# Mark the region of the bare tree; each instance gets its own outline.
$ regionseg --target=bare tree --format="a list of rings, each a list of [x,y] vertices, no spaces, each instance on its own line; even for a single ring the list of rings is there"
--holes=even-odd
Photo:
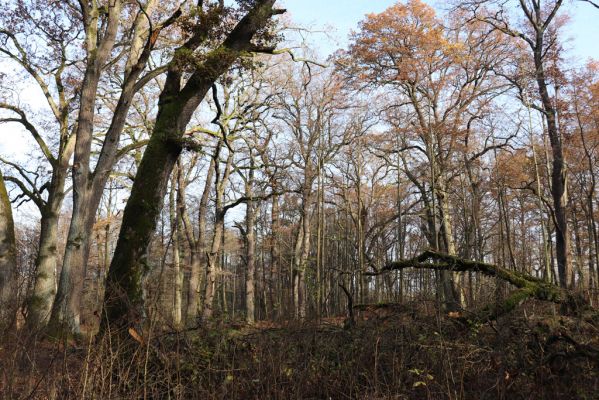
[[[144,255],[155,227],[157,217],[162,206],[168,180],[175,163],[186,144],[183,136],[193,113],[219,76],[226,72],[236,60],[245,53],[257,49],[252,40],[257,32],[265,28],[273,15],[280,14],[285,11],[274,8],[274,0],[256,1],[216,49],[208,51],[199,63],[195,63],[185,84],[180,83],[187,68],[186,58],[193,54],[209,37],[210,30],[201,25],[175,53],[174,60],[169,65],[166,79],[159,101],[159,108],[153,133],[143,157],[123,217],[123,221],[115,253],[108,273],[105,300],[105,313],[109,322],[120,324],[134,324],[140,321],[142,301],[140,279],[147,261]]]
[[[551,174],[552,217],[556,234],[556,253],[559,282],[562,287],[568,287],[573,284],[572,267],[569,255],[570,250],[567,214],[568,195],[567,190],[567,175],[562,136],[558,122],[558,111],[555,100],[559,89],[559,77],[554,73],[560,69],[556,62],[559,57],[560,50],[559,29],[563,22],[559,15],[563,0],[547,1],[530,1],[520,0],[517,6],[521,14],[519,20],[512,16],[507,7],[509,3],[498,3],[486,1],[463,2],[462,6],[471,12],[474,20],[485,22],[495,30],[521,41],[529,50],[533,68],[529,75],[536,83],[540,104],[530,104],[541,113],[546,124],[552,154]],[[518,87],[520,99],[526,103],[527,87],[524,75],[520,74],[508,78]],[[488,5],[492,8],[487,11],[484,7]],[[552,69],[554,77],[547,71]],[[550,93],[553,81],[553,95]]]

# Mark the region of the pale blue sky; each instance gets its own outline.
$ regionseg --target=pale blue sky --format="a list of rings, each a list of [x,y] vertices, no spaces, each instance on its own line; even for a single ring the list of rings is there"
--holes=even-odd
[[[376,13],[381,12],[397,1],[391,0],[279,0],[281,5],[288,9],[288,18],[292,19],[298,26],[307,26],[316,32],[307,35],[309,44],[324,58],[335,50],[346,45],[349,32],[353,29],[357,29],[358,23],[368,13]],[[579,1],[567,0],[564,7],[571,16],[571,21],[566,31],[570,39],[568,46],[571,50],[570,56],[575,59],[577,64],[581,64],[590,57],[599,59],[599,47],[596,42],[599,41],[599,10]],[[21,150],[31,144],[31,140],[28,136],[15,133],[10,135],[4,135],[0,140],[0,154],[16,159],[26,159],[31,156]],[[24,100],[39,98],[39,89],[33,86],[22,90],[21,95]],[[439,9],[448,3],[437,0],[430,0],[429,4],[440,5]]]
[[[307,26],[316,31],[326,30],[326,33],[313,33],[308,35],[308,41],[319,54],[324,57],[340,47],[345,47],[350,30],[357,29],[358,23],[368,13],[379,13],[396,2],[393,0],[279,0],[282,6],[286,7],[290,18],[299,26]],[[577,1],[567,0],[565,8],[570,14],[572,18],[567,31],[571,40],[568,46],[572,50],[570,54],[578,63],[582,63],[590,57],[599,59],[599,47],[596,42],[599,41],[599,10]],[[0,154],[14,160],[25,161],[31,157],[31,153],[26,150],[34,147],[29,136],[22,134],[18,131],[4,128],[7,133],[0,138]],[[32,99],[39,98],[39,89],[32,87],[24,89],[21,93],[22,99]],[[431,0],[431,4],[447,4],[438,0]]]
[[[326,55],[337,48],[347,43],[347,36],[350,30],[357,28],[358,22],[364,18],[365,14],[381,12],[396,2],[392,0],[280,0],[281,4],[286,7],[291,18],[300,25],[307,25],[316,30],[325,27],[333,27],[336,33],[330,32],[336,40],[332,40],[324,35],[315,33],[313,38],[310,42],[317,44],[322,55]],[[582,62],[590,57],[599,58],[599,17],[599,11],[588,4],[571,0],[566,2],[564,8],[571,16],[571,21],[567,29],[567,33],[571,40],[568,46],[571,50],[571,56]],[[440,10],[447,3],[439,1],[427,2]]]

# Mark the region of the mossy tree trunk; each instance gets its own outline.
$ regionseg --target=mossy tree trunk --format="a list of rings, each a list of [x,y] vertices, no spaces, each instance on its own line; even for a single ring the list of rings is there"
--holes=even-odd
[[[102,329],[106,329],[108,325],[125,326],[137,325],[142,319],[143,310],[141,277],[149,267],[146,255],[147,248],[155,229],[157,217],[162,209],[168,181],[174,165],[185,144],[183,137],[186,127],[199,104],[219,76],[228,70],[243,53],[254,50],[251,40],[259,29],[264,28],[272,16],[282,12],[273,8],[275,0],[257,0],[227,36],[220,46],[204,55],[202,61],[197,63],[194,71],[183,86],[182,79],[187,66],[184,59],[191,54],[207,39],[208,33],[199,28],[176,52],[170,64],[165,83],[158,102],[158,112],[153,132],[138,169],[137,175],[124,211],[122,224],[113,259],[108,272],[105,296]]]
[[[74,333],[79,332],[79,320],[81,297],[91,243],[90,240],[98,209],[107,183],[115,163],[124,152],[118,149],[121,135],[135,94],[148,82],[157,75],[160,69],[146,72],[146,66],[160,34],[166,27],[170,26],[181,13],[180,8],[168,19],[151,30],[146,19],[151,15],[157,4],[157,0],[148,0],[144,7],[144,12],[140,12],[131,25],[132,36],[124,69],[120,95],[93,172],[90,163],[93,131],[94,107],[97,97],[97,88],[115,42],[116,33],[123,21],[121,17],[122,1],[111,2],[108,21],[103,26],[103,32],[98,32],[97,28],[100,9],[95,2],[88,4],[81,2],[82,7],[89,9],[83,14],[88,16],[84,21],[88,56],[78,118],[73,174],[73,211],[63,259],[63,264],[58,291],[53,309],[50,330],[57,333],[65,328]]]

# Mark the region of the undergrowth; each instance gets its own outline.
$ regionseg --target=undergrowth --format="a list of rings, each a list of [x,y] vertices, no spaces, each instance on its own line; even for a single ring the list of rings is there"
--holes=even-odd
[[[115,334],[84,343],[55,342],[24,335],[8,337],[1,350],[1,398],[12,399],[361,399],[597,399],[599,391],[599,330],[594,324],[578,319],[555,315],[545,306],[531,302],[492,324],[467,324],[442,314],[432,315],[404,312],[360,322],[351,329],[345,329],[337,319],[294,325],[263,323],[252,327],[231,323],[177,333],[147,333],[135,339],[128,333]]]

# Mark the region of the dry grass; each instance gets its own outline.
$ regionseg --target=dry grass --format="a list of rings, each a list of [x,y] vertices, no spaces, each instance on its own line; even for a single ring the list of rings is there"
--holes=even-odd
[[[130,334],[106,336],[97,342],[77,343],[61,343],[39,340],[33,335],[14,336],[6,340],[1,352],[1,398],[16,399],[333,399],[595,399],[599,390],[599,358],[593,353],[599,346],[599,331],[596,326],[578,319],[554,316],[547,306],[529,302],[526,306],[491,325],[469,327],[447,316],[405,311],[360,322],[353,329],[343,329],[340,318],[300,325],[264,322],[252,327],[236,324],[223,324],[207,329],[176,333],[144,334],[138,342]]]

